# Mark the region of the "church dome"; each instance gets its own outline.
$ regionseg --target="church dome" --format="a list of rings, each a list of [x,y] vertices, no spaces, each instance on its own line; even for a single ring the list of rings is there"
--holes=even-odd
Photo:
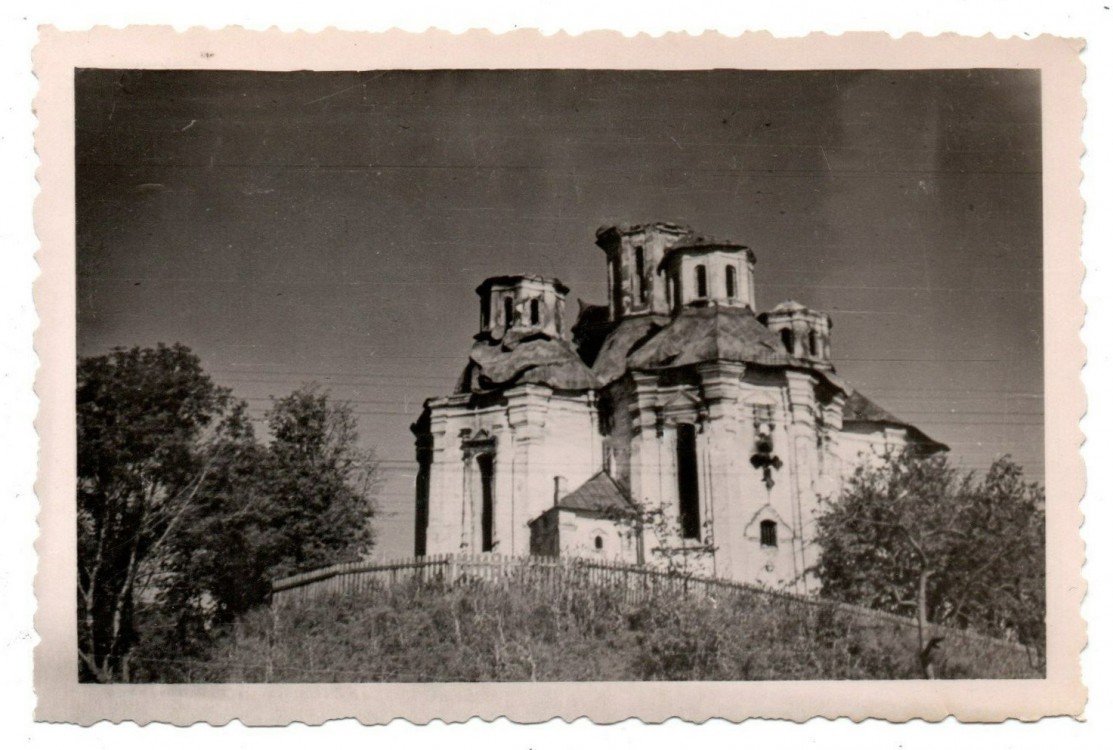
[[[475,338],[492,340],[517,339],[538,335],[543,335],[555,339],[568,337],[565,328],[565,298],[569,290],[559,279],[528,274],[489,277],[475,290],[480,299],[480,331]]]
[[[625,224],[601,227],[596,233],[596,243],[607,255],[609,321],[616,322],[633,316],[667,314],[669,309],[665,280],[659,269],[660,261],[671,248],[691,235],[691,229],[684,225],[667,222],[655,222],[644,224]]]
[[[728,307],[754,309],[754,266],[757,258],[749,247],[738,243],[693,234],[687,236],[670,248],[661,261],[659,269],[667,280],[667,295],[671,310],[675,312],[687,306],[718,305]]]
[[[771,310],[760,315],[759,320],[778,336],[784,349],[795,357],[822,367],[831,367],[831,332],[833,325],[831,318],[827,314],[813,310],[792,299],[780,303]]]
[[[541,384],[560,390],[579,391],[594,389],[598,382],[591,370],[584,364],[570,342],[561,339],[534,338],[499,342],[481,341],[474,343],[469,356],[469,361],[457,384],[456,393],[486,393],[524,384]]]

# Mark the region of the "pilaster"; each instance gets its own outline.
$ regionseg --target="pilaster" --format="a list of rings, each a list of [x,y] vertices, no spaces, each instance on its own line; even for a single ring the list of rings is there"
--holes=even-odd
[[[700,380],[705,412],[702,441],[706,467],[704,491],[711,534],[716,550],[714,557],[714,571],[716,575],[737,576],[744,555],[743,544],[744,506],[741,470],[746,457],[740,425],[743,394],[742,381],[746,368],[743,364],[719,361],[699,365],[697,369]]]
[[[787,371],[786,376],[791,423],[788,430],[792,447],[791,456],[792,496],[792,523],[794,527],[794,559],[797,569],[798,587],[806,593],[809,587],[807,579],[804,575],[808,564],[808,551],[814,534],[814,512],[817,507],[818,482],[817,407],[815,392],[818,382],[815,376],[802,372]]]

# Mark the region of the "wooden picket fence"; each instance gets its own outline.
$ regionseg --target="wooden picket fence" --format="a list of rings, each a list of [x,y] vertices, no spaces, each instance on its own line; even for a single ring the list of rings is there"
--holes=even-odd
[[[675,574],[662,570],[597,559],[482,554],[447,554],[379,561],[363,561],[334,565],[275,581],[272,586],[272,606],[279,607],[329,596],[364,593],[386,586],[413,581],[454,586],[476,581],[505,585],[511,582],[557,596],[569,587],[586,585],[619,591],[627,603],[636,604],[661,596],[693,595],[713,598],[744,594],[788,605],[834,608],[876,624],[887,623],[904,628],[916,628],[915,619],[858,606],[724,579]],[[1028,654],[1030,650],[1022,644],[995,638],[971,631],[936,627],[933,632],[945,632],[948,639],[957,639],[975,648],[979,644]]]

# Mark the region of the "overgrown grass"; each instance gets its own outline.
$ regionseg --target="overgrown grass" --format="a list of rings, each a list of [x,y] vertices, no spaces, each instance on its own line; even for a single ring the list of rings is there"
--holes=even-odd
[[[486,681],[907,679],[920,677],[915,629],[884,618],[860,614],[827,604],[810,604],[748,591],[717,600],[692,596],[657,595],[631,605],[621,590],[570,584],[557,592],[537,590],[512,579],[495,583],[479,581],[452,585],[404,583],[362,594],[321,597],[308,602],[250,612],[204,661],[163,660],[168,669],[151,669],[150,678],[157,681],[285,682]],[[1024,651],[1008,645],[948,636],[936,673],[945,678],[1033,678],[1043,676]]]

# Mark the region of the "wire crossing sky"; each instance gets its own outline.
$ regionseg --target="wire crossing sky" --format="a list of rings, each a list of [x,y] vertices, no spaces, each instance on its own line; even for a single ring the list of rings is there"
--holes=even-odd
[[[1034,479],[1043,480],[1042,258],[1040,80],[1033,71],[395,71],[290,73],[96,70],[77,74],[78,350],[83,356],[122,346],[180,342],[194,349],[217,381],[233,388],[261,419],[271,398],[313,381],[351,403],[359,417],[362,440],[382,461],[378,551],[389,556],[412,554],[414,456],[410,426],[426,397],[450,393],[480,322],[475,287],[487,276],[524,272],[557,276],[571,287],[570,302],[606,303],[606,271],[593,232],[603,223],[674,221],[754,248],[759,309],[792,299],[833,315],[833,354],[839,374],[878,403],[951,447],[957,465],[981,471],[999,454],[1011,453]]]

